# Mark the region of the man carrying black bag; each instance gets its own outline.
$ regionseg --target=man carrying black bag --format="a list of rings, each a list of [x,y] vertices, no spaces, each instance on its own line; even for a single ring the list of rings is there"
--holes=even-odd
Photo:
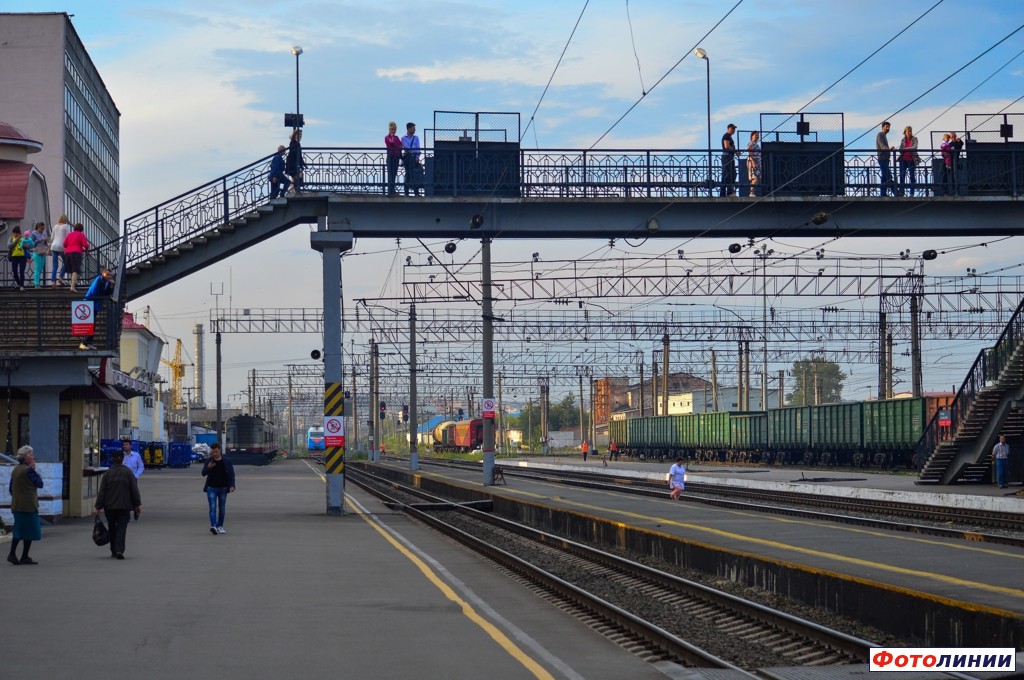
[[[112,558],[124,559],[126,534],[130,513],[134,510],[136,520],[141,512],[141,497],[136,478],[132,471],[123,464],[124,458],[123,450],[112,453],[112,465],[102,478],[92,514],[96,518],[100,510],[104,510],[110,533],[110,550]]]

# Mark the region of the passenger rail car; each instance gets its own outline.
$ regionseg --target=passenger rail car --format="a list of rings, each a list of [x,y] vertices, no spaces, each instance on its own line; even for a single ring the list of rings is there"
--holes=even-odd
[[[325,438],[324,429],[321,427],[310,427],[307,432],[307,449],[310,451],[321,451],[325,450]]]
[[[893,468],[919,468],[922,462],[914,451],[925,428],[937,411],[952,403],[953,393],[925,397],[778,408],[754,412],[715,412],[658,416],[610,421],[609,438],[615,441],[620,453],[640,458],[667,459],[681,457],[698,462],[737,462]]]
[[[258,416],[238,415],[230,418],[226,425],[226,446],[225,455],[233,464],[254,465],[265,465],[272,461],[277,453],[276,427],[271,423]]]

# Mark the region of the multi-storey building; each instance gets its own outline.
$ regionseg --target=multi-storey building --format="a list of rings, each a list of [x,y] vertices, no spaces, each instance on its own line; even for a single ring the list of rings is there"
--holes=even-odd
[[[52,220],[66,213],[71,223],[82,223],[90,243],[100,245],[116,238],[119,232],[119,112],[67,14],[63,13],[0,13],[0,106],[0,119],[20,129],[29,137],[42,143],[42,151],[33,158],[33,164],[45,175],[49,192],[49,210]]]

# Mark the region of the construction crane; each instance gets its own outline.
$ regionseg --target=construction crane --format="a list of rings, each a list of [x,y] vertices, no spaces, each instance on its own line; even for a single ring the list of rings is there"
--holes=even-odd
[[[183,389],[182,384],[186,366],[182,359],[182,341],[176,338],[176,344],[173,359],[170,361],[161,358],[161,363],[165,364],[170,368],[171,386],[172,408],[177,409],[181,409],[185,408],[185,403],[183,397]]]

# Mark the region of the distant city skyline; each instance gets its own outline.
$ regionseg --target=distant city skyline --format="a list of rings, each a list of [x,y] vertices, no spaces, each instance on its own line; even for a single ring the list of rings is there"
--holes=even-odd
[[[931,5],[903,0],[861,2],[745,0],[705,39],[701,39],[733,6],[712,1],[590,2],[532,123],[531,116],[585,3],[500,2],[392,3],[386,7],[364,1],[254,5],[233,0],[215,3],[152,1],[122,2],[71,0],[63,3],[121,113],[121,220],[272,152],[288,138],[282,115],[295,109],[295,61],[290,48],[299,44],[301,110],[306,119],[304,146],[381,147],[388,121],[430,127],[433,110],[520,112],[525,146],[545,148],[601,148],[704,148],[707,143],[707,64],[691,54],[698,43],[710,56],[712,146],[716,146],[729,121],[746,130],[757,128],[759,113],[808,111],[844,113],[846,143],[853,148],[870,149],[880,120],[892,118],[894,139],[909,124],[924,138],[930,130],[963,129],[964,113],[1021,112],[1023,30],[954,76],[956,71],[1024,23],[1024,4],[1010,0],[976,3],[948,0],[926,13]],[[154,330],[172,344],[180,337],[192,356],[192,323],[207,323],[213,307],[320,307],[320,256],[309,248],[308,228],[299,227],[130,304],[132,312],[151,306]],[[966,233],[957,239],[842,240],[828,244],[829,252],[894,255],[906,248],[957,251],[928,264],[928,274],[962,275],[966,268],[1019,274],[1024,252],[1017,237],[988,249]],[[343,261],[345,310],[358,298],[398,294],[405,256],[426,257],[418,243],[363,239]],[[685,243],[652,240],[637,247],[599,242],[494,243],[495,259],[526,261],[536,249],[546,258],[661,255],[683,248],[695,257],[726,257],[727,240],[712,239]],[[247,370],[307,361],[320,337],[225,336],[224,395],[244,392]],[[925,345],[926,390],[960,382],[981,345],[967,342]],[[877,379],[866,366],[848,379],[848,396],[860,398]],[[771,245],[778,252],[795,252],[819,242],[795,237]],[[210,334],[206,348],[207,403],[213,403],[213,342]],[[833,88],[827,88],[924,13],[924,17]],[[54,11],[48,3],[18,0],[6,11]],[[456,257],[471,258],[479,248],[466,243]],[[518,305],[518,311],[548,308],[540,302]],[[616,311],[639,304],[615,303]]]

